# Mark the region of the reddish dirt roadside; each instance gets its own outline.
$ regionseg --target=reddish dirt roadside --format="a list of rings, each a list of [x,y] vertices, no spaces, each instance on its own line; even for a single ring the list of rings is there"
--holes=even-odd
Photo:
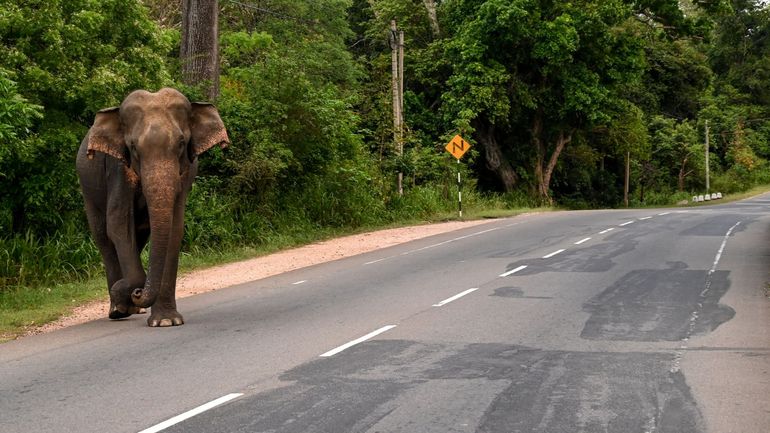
[[[272,276],[305,267],[347,257],[434,235],[485,223],[490,220],[476,220],[439,223],[383,230],[337,238],[242,261],[190,272],[179,277],[177,284],[177,298],[182,298]],[[40,334],[106,317],[109,306],[109,300],[99,300],[77,307],[70,314],[55,321],[30,330],[25,335]]]

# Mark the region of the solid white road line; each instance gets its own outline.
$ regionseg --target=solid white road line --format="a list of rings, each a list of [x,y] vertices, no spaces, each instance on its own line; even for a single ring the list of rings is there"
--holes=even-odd
[[[296,285],[302,284],[308,281],[306,280],[302,280],[298,281],[291,284]]]
[[[625,226],[633,223],[635,221],[631,220],[633,221],[628,221],[624,223],[619,224],[620,227]]]
[[[547,259],[552,257],[565,251],[565,249],[562,249],[555,251],[542,257],[543,259]]]
[[[396,325],[388,325],[383,327],[364,336],[349,342],[343,345],[322,354],[321,357],[330,357],[335,355],[355,345],[359,344],[376,336],[396,327]]]
[[[499,227],[489,229],[473,233],[468,235],[462,236],[438,243],[430,245],[416,249],[400,253],[400,256],[410,255],[410,254],[445,245],[454,242],[476,236],[498,230],[501,228]],[[398,256],[390,256],[364,263],[364,265],[368,265],[372,264],[392,258]],[[515,223],[510,225],[516,225],[520,223]]]
[[[444,300],[438,303],[433,305],[433,307],[439,307],[443,306],[460,298],[477,290],[479,289],[477,288],[472,288],[458,294]]]
[[[528,267],[526,266],[528,265],[523,265],[499,275],[501,277],[506,277],[522,270]]]
[[[734,229],[742,223],[739,221],[734,225],[730,228],[724,237],[716,256],[712,267],[709,271],[709,276],[715,272],[724,250],[727,242]]]
[[[588,237],[574,243],[575,245],[579,245],[592,239],[591,237]]]
[[[652,218],[652,216],[646,216],[648,217],[642,217],[638,219],[640,220],[647,220]]]
[[[227,402],[243,395],[242,393],[231,393],[200,406],[163,422],[147,429],[143,430],[138,433],[155,433],[163,430],[190,418]]]
[[[609,228],[604,230],[600,232],[598,233],[600,234],[604,234],[614,230],[614,228]]]
[[[415,252],[423,251],[429,249],[444,245],[450,243],[465,239],[483,234],[490,232],[495,231],[500,229],[500,227],[493,228],[474,233],[468,235],[462,236],[445,241],[417,249],[406,252],[409,254]]]

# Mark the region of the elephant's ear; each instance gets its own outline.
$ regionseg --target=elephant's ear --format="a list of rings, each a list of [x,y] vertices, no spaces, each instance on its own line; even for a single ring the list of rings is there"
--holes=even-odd
[[[211,103],[196,102],[192,103],[191,136],[191,160],[204,152],[217,145],[224,149],[230,142],[224,125],[216,108]]]
[[[89,136],[87,154],[89,159],[93,158],[94,153],[98,151],[111,156],[122,161],[123,163],[128,164],[125,155],[126,149],[125,140],[120,126],[119,111],[119,107],[113,107],[100,110],[96,115],[93,125],[89,131]]]

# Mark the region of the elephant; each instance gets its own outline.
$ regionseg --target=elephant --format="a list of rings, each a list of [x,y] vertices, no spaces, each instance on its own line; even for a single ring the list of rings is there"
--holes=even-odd
[[[93,124],[82,141],[77,155],[76,166],[89,226],[93,239],[101,254],[106,274],[110,300],[109,319],[121,319],[152,307],[146,323],[152,327],[176,326],[184,323],[183,316],[177,311],[175,295],[179,256],[184,230],[184,214],[187,198],[198,169],[198,156],[214,146],[227,147],[229,141],[225,127],[216,108],[210,103],[191,102],[180,92],[171,88],[164,88],[154,93],[144,90],[132,91],[119,106],[103,109],[96,114]],[[146,274],[140,256],[149,239],[150,245],[148,268]]]

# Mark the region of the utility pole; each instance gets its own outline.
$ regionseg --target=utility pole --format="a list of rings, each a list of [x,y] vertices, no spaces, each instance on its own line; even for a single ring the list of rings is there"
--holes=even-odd
[[[630,151],[627,151],[626,158],[625,170],[624,193],[624,203],[625,207],[629,207],[629,194],[630,172]]]
[[[392,81],[393,103],[394,140],[398,157],[403,157],[403,72],[404,50],[404,32],[397,29],[396,21],[392,19],[390,30],[389,40],[392,52]],[[403,196],[403,173],[399,168],[398,179],[398,187],[399,195]]]
[[[710,170],[709,163],[709,123],[707,118],[705,121],[705,172],[706,178],[705,176],[706,186],[706,193],[710,193],[710,177],[709,168]]]

